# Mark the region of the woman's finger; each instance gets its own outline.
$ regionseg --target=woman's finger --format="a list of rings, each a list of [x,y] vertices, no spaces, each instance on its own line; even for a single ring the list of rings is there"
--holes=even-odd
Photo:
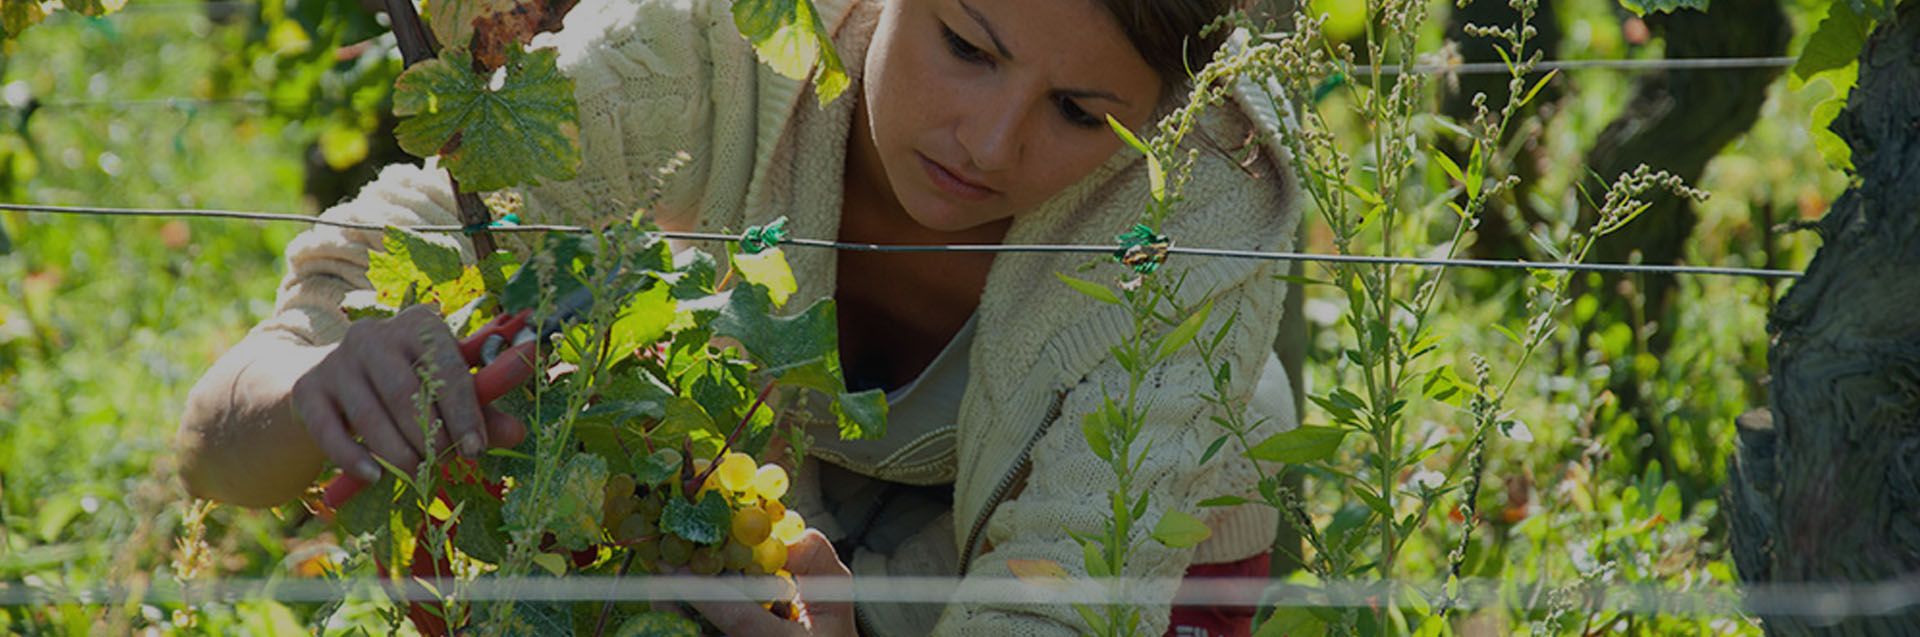
[[[450,444],[457,444],[460,452],[469,457],[476,457],[488,448],[487,433],[469,366],[458,351],[458,345],[437,313],[427,306],[415,306],[425,308],[414,312],[423,318],[411,320],[417,334],[412,358],[423,363],[431,361],[439,384],[434,406]]]
[[[809,602],[810,591],[817,593],[827,586],[843,590],[851,584],[851,570],[839,559],[831,542],[820,531],[809,529],[790,547],[787,567],[794,575],[806,617],[815,635],[850,635],[855,633],[856,619],[853,604],[848,602]]]
[[[438,451],[447,448],[444,426],[436,427],[432,437],[419,419],[420,413],[415,404],[422,385],[412,356],[398,351],[366,362],[363,374],[376,394],[375,405],[385,412],[397,431],[420,458],[435,457]]]
[[[373,454],[406,471],[411,471],[419,465],[422,459],[400,431],[400,427],[394,423],[372,388],[364,378],[351,378],[338,384],[336,399],[352,430],[359,435],[365,445]]]
[[[529,433],[524,424],[513,416],[487,405],[482,411],[486,424],[488,443],[494,448],[514,448],[521,444]]]
[[[341,417],[338,408],[330,396],[314,392],[297,383],[293,395],[295,412],[302,420],[309,434],[317,443],[330,461],[368,483],[377,482],[381,476],[381,468],[366,449],[354,440],[346,422]]]

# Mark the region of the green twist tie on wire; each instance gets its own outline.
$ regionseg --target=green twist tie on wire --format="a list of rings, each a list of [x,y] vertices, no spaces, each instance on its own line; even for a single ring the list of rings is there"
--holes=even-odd
[[[483,232],[491,228],[517,226],[521,224],[521,220],[517,214],[509,213],[498,220],[486,223],[477,223],[468,225],[462,227],[462,232],[469,235]]]
[[[748,254],[758,254],[768,249],[775,247],[789,239],[789,233],[785,227],[789,218],[782,216],[764,226],[750,226],[742,235],[739,241],[740,248]]]
[[[1115,261],[1131,267],[1137,274],[1146,275],[1156,272],[1166,259],[1172,241],[1167,236],[1155,233],[1152,228],[1144,224],[1135,224],[1129,231],[1115,237],[1120,246],[1111,254]]]

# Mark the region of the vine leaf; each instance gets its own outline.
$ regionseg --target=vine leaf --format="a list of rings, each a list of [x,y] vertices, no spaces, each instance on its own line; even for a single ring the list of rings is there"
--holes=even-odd
[[[577,4],[577,0],[530,0],[523,2],[513,2],[503,9],[480,14],[469,19],[471,41],[467,43],[476,61],[486,70],[499,68],[508,62],[510,50],[516,45],[525,46],[531,43],[533,37],[539,33],[560,31],[565,16]]]
[[[399,143],[405,151],[423,157],[437,154],[469,193],[496,190],[549,178],[563,181],[573,178],[581,159],[573,81],[558,72],[556,51],[546,49],[529,52],[517,46],[509,47],[505,65],[488,78],[471,73],[472,58],[465,50],[451,50],[442,58],[420,62],[401,75],[395,83],[394,114],[406,118],[395,128]]]
[[[1163,545],[1173,548],[1187,548],[1195,546],[1211,536],[1211,530],[1202,522],[1193,516],[1179,510],[1167,510],[1153,529],[1152,537]]]
[[[709,493],[702,496],[696,505],[680,498],[669,498],[660,518],[661,529],[694,543],[706,545],[716,544],[725,538],[731,522],[731,511],[722,496]]]
[[[453,538],[454,546],[467,555],[483,562],[497,564],[504,559],[507,553],[506,539],[500,530],[504,523],[502,515],[502,504],[477,483],[464,483],[451,487],[448,494],[462,505],[460,519]]]
[[[509,492],[503,511],[503,517],[507,530],[529,532],[552,531],[557,546],[570,550],[585,549],[598,539],[603,508],[604,486],[609,473],[605,460],[593,454],[578,454],[572,456],[544,488],[537,489],[529,485]]]
[[[474,21],[483,17],[511,10],[520,4],[515,0],[440,0],[429,3],[428,25],[435,39],[444,50],[467,48],[474,37]]]
[[[820,361],[833,359],[832,370],[837,376],[837,321],[834,307],[829,300],[818,301],[799,314],[788,317],[773,316],[774,307],[769,290],[763,286],[749,282],[738,285],[731,292],[726,304],[712,323],[716,335],[736,339],[766,372],[776,375]]]
[[[1302,425],[1294,429],[1271,436],[1247,451],[1245,455],[1256,460],[1297,464],[1321,460],[1331,457],[1348,434],[1348,430],[1343,428]]]
[[[438,302],[442,308],[458,308],[487,292],[485,277],[477,267],[462,264],[459,253],[452,248],[432,241],[418,233],[401,228],[388,227],[383,238],[384,251],[370,252],[367,275],[376,292],[375,302],[380,306],[396,309],[404,305],[409,289],[422,294],[423,300]]]
[[[850,86],[850,80],[812,0],[734,0],[732,10],[737,29],[753,46],[759,58],[780,75],[793,79],[804,79],[810,70],[815,71],[815,93],[821,105],[829,104]]]
[[[784,306],[788,299],[797,289],[797,282],[783,251],[776,247],[755,254],[739,253],[732,256],[734,266],[746,281],[767,287],[770,298],[775,307]]]
[[[1684,9],[1690,9],[1706,13],[1708,9],[1710,0],[1619,0],[1621,6],[1639,16],[1643,16],[1649,12],[1668,13]]]

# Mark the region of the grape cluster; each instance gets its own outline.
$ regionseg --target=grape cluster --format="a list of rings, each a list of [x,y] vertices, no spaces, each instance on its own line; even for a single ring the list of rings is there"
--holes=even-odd
[[[724,539],[703,545],[661,528],[661,518],[671,494],[671,484],[651,487],[638,485],[631,474],[616,474],[607,481],[602,523],[614,545],[627,548],[643,571],[664,572],[682,568],[699,575],[716,575],[723,572],[753,575],[785,575],[789,545],[799,539],[806,527],[802,516],[786,508],[781,499],[788,491],[789,477],[784,468],[774,464],[759,465],[748,455],[736,452],[723,455],[716,468],[709,459],[695,459],[690,471],[701,482],[687,497],[696,501],[710,493],[723,497],[730,514]]]

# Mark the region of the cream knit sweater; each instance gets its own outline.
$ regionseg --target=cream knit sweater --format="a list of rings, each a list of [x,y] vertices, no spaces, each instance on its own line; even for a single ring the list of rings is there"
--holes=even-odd
[[[736,231],[786,214],[799,237],[837,237],[851,98],[820,109],[805,84],[779,77],[758,64],[721,0],[585,0],[567,17],[565,29],[534,44],[558,48],[561,70],[576,80],[584,161],[576,180],[525,189],[528,223],[593,223],[623,216],[643,200],[659,168],[683,150],[692,158],[666,184],[655,216],[707,230]],[[993,547],[968,563],[966,586],[1009,575],[1008,560],[1049,560],[1083,574],[1081,551],[1066,531],[1093,532],[1102,527],[1112,476],[1081,438],[1079,422],[1109,394],[1123,393],[1127,375],[1107,353],[1130,329],[1125,311],[1071,292],[1053,277],[1090,261],[1084,254],[1006,254],[995,259],[979,306],[970,380],[959,417],[953,542],[962,555],[978,525],[977,545]],[[1203,464],[1199,456],[1220,431],[1198,394],[1211,386],[1208,370],[1188,347],[1150,372],[1152,410],[1146,436],[1153,448],[1135,483],[1153,493],[1126,576],[1178,578],[1190,564],[1233,561],[1267,551],[1277,520],[1259,506],[1198,510],[1197,501],[1222,494],[1252,494],[1257,474],[1249,462],[1229,451]],[[1163,230],[1181,245],[1258,250],[1289,250],[1299,214],[1281,152],[1271,140],[1280,123],[1265,92],[1243,85],[1230,106],[1211,109],[1204,126],[1217,151],[1203,152],[1180,209]],[[196,387],[185,416],[188,428],[217,429],[220,421],[257,416],[232,407],[249,402],[235,395],[272,384],[245,377],[258,361],[244,359],[257,339],[322,347],[340,341],[349,323],[339,307],[346,294],[367,288],[367,253],[380,245],[379,233],[316,227],[291,241],[274,316],[262,323]],[[1237,315],[1224,342],[1235,391],[1250,399],[1278,327],[1285,285],[1272,280],[1286,265],[1246,260],[1175,257],[1163,276],[1185,278],[1185,302],[1214,299],[1209,335]],[[1007,243],[1109,243],[1136,220],[1148,196],[1144,164],[1124,148],[1089,176],[1014,222]],[[328,219],[397,225],[458,224],[446,176],[429,161],[426,167],[391,165],[357,196],[322,213]],[[1056,635],[1086,630],[1070,607],[953,604],[933,632],[945,635]],[[878,7],[853,0],[816,0],[853,71],[858,72]],[[1146,537],[1153,521],[1172,508],[1202,515],[1215,534],[1196,549],[1171,550]],[[836,262],[828,251],[795,249],[789,255],[800,283],[795,306],[833,296]],[[994,502],[1023,458],[1031,461],[1016,498]],[[1165,606],[1145,613],[1145,635],[1166,630]],[[452,237],[443,239],[471,257],[471,245]],[[1274,432],[1294,425],[1276,420],[1264,426]],[[1111,278],[1118,268],[1107,266],[1092,276]]]

